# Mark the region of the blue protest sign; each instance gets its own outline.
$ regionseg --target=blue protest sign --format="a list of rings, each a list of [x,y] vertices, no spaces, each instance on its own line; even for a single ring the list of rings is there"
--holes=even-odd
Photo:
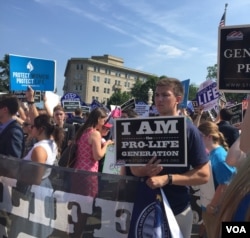
[[[184,90],[183,100],[180,104],[181,109],[182,108],[186,108],[187,106],[188,97],[189,93],[189,89],[190,79],[186,79],[188,80],[185,80],[181,82],[183,86]]]
[[[30,86],[35,90],[48,91],[54,91],[55,87],[55,60],[49,60],[34,58],[27,57],[14,55],[9,55],[10,73],[10,89],[14,91],[21,90],[27,90],[27,87]]]
[[[78,94],[70,92],[65,94],[61,97],[61,102],[66,101],[80,101],[81,103],[81,98]]]

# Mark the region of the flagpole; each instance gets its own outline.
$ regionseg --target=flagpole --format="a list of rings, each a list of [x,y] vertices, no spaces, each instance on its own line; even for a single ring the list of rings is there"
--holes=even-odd
[[[225,4],[224,14],[225,18],[224,16],[225,21],[224,19],[224,25],[226,25],[226,10],[227,12],[228,3]]]

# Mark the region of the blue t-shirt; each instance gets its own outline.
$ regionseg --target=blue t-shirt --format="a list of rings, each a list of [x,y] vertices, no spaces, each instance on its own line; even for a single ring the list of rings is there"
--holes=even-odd
[[[232,220],[233,221],[237,222],[246,221],[246,217],[248,210],[250,206],[250,193],[248,193],[241,201],[236,211]]]
[[[211,162],[212,170],[214,180],[215,190],[219,184],[229,184],[233,176],[236,172],[236,168],[228,165],[226,162],[227,151],[221,146],[219,146],[211,151],[209,155],[209,158]]]
[[[187,121],[186,125],[187,129],[187,161],[188,165],[185,167],[164,167],[160,174],[160,175],[171,174],[181,174],[185,173],[191,169],[204,164],[209,161],[201,135],[197,127],[192,124],[191,122]],[[175,215],[180,213],[185,210],[190,203],[190,190],[189,186],[166,185],[162,188],[166,196],[172,210]]]

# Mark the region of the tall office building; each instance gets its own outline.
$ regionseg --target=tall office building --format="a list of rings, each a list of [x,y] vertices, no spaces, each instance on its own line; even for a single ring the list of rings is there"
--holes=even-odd
[[[85,103],[91,103],[95,99],[101,102],[106,104],[108,100],[111,96],[117,90],[121,90],[121,92],[129,92],[138,78],[140,80],[143,82],[147,81],[148,78],[156,75],[125,67],[124,66],[124,62],[122,58],[117,57],[106,54],[102,56],[93,56],[90,58],[72,58],[68,60],[64,75],[65,77],[64,86],[63,88],[64,94],[71,92],[78,94]]]

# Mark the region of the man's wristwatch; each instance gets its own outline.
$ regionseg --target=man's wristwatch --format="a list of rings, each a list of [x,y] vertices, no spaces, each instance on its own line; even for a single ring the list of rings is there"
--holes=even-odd
[[[172,174],[168,174],[168,181],[167,185],[172,185]]]

